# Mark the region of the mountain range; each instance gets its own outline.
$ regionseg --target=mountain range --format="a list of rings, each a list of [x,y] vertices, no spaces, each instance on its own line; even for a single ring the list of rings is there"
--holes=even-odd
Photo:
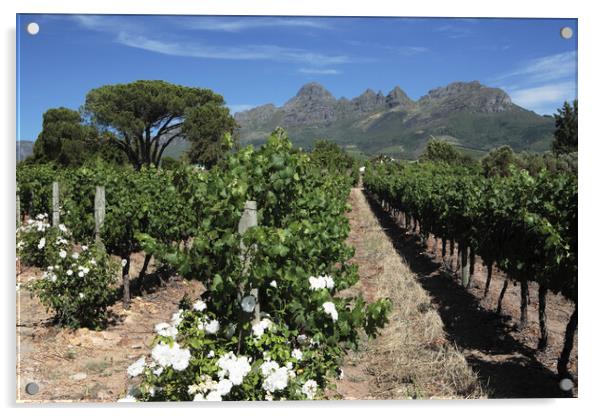
[[[385,154],[396,157],[414,159],[418,157],[430,137],[445,139],[463,152],[479,157],[492,148],[507,144],[517,151],[527,150],[539,152],[550,149],[554,130],[554,119],[550,116],[542,116],[514,104],[508,94],[501,89],[488,87],[476,81],[468,82],[455,82],[443,87],[430,90],[427,94],[414,101],[397,85],[387,95],[368,89],[357,97],[350,99],[344,97],[337,99],[323,86],[315,82],[302,85],[297,94],[280,107],[269,103],[234,115],[239,127],[241,143],[260,145],[277,126],[285,127],[295,146],[310,148],[316,139],[329,139],[343,146],[347,151],[366,155]],[[180,140],[173,142],[167,149],[166,156],[179,157],[189,147],[187,141]],[[22,160],[32,152],[33,141],[22,141],[17,143],[17,160]]]
[[[508,94],[501,89],[488,87],[476,81],[468,82],[454,82],[444,87],[433,89],[415,102],[397,85],[387,95],[369,89],[354,99],[336,98],[322,85],[312,82],[302,86],[296,95],[280,107],[268,104],[235,114],[242,143],[262,144],[271,131],[278,126],[284,127],[296,146],[310,147],[316,139],[328,139],[336,142],[350,151],[371,154],[382,153],[398,157],[414,159],[419,155],[430,137],[445,139],[464,151],[478,156],[495,147],[506,144],[518,151],[524,150],[539,151],[548,150],[553,137],[554,119],[549,116],[542,116],[514,104]]]

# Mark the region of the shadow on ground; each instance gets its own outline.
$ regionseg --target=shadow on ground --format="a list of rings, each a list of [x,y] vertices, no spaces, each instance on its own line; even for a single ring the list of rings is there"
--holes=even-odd
[[[460,285],[455,278],[443,269],[441,263],[435,261],[427,254],[416,236],[408,234],[374,201],[366,195],[371,208],[400,256],[405,259],[411,270],[417,275],[419,283],[430,294],[443,322],[450,341],[454,342],[464,354],[468,363],[476,373],[491,398],[547,398],[572,397],[571,393],[562,391],[559,387],[557,375],[541,364],[535,357],[535,351],[517,341],[510,333],[514,330],[506,317],[480,307],[479,300]]]

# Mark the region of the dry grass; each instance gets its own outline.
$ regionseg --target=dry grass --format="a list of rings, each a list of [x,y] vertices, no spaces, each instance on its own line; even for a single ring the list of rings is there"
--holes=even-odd
[[[388,297],[392,302],[393,308],[389,318],[390,322],[376,339],[368,342],[366,351],[362,355],[363,364],[376,381],[370,395],[377,399],[436,398],[479,398],[487,397],[477,378],[458,349],[447,340],[441,318],[431,305],[431,299],[427,293],[420,285],[413,274],[380,228],[378,221],[371,211],[362,194],[358,191],[358,216],[366,233],[358,251],[367,258],[372,258],[382,271],[371,276],[369,284],[374,292],[375,298]]]

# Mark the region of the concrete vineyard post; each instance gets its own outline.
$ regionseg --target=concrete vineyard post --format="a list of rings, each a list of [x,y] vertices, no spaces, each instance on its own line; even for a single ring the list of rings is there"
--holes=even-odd
[[[238,232],[242,237],[248,229],[257,225],[257,205],[256,201],[246,201],[244,207],[243,213],[239,222],[238,228]],[[241,254],[240,254],[243,265],[243,274],[246,274],[250,265],[251,259],[247,252],[247,249],[241,240],[240,246]],[[254,321],[260,321],[260,302],[257,288],[251,288],[250,293],[256,300],[254,311]],[[239,287],[241,299],[244,297],[244,287]]]
[[[102,244],[101,237],[101,229],[104,222],[105,216],[106,201],[105,198],[105,186],[97,186],[96,189],[94,204],[95,231],[95,239],[97,244]]]
[[[58,227],[60,220],[59,188],[59,184],[56,180],[52,184],[52,226]]]

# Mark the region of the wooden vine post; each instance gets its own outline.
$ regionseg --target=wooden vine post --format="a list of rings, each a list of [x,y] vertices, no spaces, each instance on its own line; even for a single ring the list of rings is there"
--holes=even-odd
[[[467,244],[463,244],[462,247],[461,253],[462,283],[463,287],[468,288],[470,281],[470,274],[469,253],[470,249]]]
[[[21,212],[20,201],[19,187],[17,184],[16,191],[16,224],[17,230],[21,225],[21,217],[20,210]]]
[[[238,232],[242,237],[248,229],[257,225],[257,205],[256,201],[245,201],[244,210],[238,225]],[[249,251],[241,240],[240,247],[241,252],[240,257],[243,264],[243,275],[247,273],[250,266],[251,258],[248,252]],[[258,322],[260,319],[260,303],[258,289],[256,288],[251,288],[250,293],[255,299],[254,316],[254,321]],[[244,298],[245,294],[245,290],[244,285],[239,286],[240,299]]]
[[[52,186],[52,227],[58,227],[60,220],[60,212],[59,189],[59,184],[57,181],[53,181]]]

